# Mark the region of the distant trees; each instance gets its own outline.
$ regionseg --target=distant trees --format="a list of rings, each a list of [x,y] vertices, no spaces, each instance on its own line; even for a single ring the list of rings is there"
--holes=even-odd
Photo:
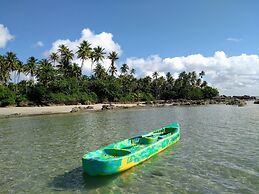
[[[181,72],[177,78],[172,77],[171,72],[167,72],[165,77],[161,76],[155,70],[152,77],[148,76],[140,78],[135,77],[136,69],[130,69],[126,63],[121,64],[119,76],[116,62],[119,58],[116,52],[109,52],[107,57],[110,61],[110,67],[106,70],[103,65],[103,61],[106,57],[104,48],[98,46],[94,48],[86,41],[82,41],[79,46],[75,54],[67,46],[62,44],[58,48],[57,52],[50,53],[49,58],[39,60],[34,57],[29,57],[24,65],[13,52],[7,52],[6,55],[0,55],[0,106],[14,105],[25,106],[29,104],[75,104],[79,103],[83,104],[87,104],[91,102],[103,102],[114,101],[125,102],[158,100],[179,99],[179,98],[192,99],[212,98],[218,95],[218,90],[209,86],[203,79],[205,72],[203,71],[198,74],[195,72]],[[88,76],[82,75],[84,64],[86,60],[91,60],[91,66],[92,76]],[[20,81],[20,74],[29,75],[30,80],[24,80]],[[73,62],[75,57],[81,60],[81,65]]]

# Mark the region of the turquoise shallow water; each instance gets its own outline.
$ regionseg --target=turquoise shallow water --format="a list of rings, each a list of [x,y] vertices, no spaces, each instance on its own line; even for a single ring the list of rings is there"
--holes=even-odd
[[[250,104],[241,108],[235,106],[215,105],[191,107],[170,107],[133,109],[98,112],[88,112],[72,114],[40,116],[17,118],[0,119],[0,183],[1,193],[72,193],[76,192],[81,193],[259,193],[259,105]],[[158,128],[173,121],[177,121],[181,124],[182,132],[180,142],[147,161],[129,170],[114,176],[102,177],[90,177],[82,174],[81,157],[87,152],[117,141]]]

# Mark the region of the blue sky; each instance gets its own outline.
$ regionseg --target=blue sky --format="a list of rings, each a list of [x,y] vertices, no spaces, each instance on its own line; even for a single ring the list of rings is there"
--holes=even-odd
[[[200,54],[206,57],[213,57],[217,51],[223,51],[228,57],[233,56],[241,56],[242,52],[248,55],[254,55],[258,56],[259,50],[259,1],[255,0],[140,0],[112,0],[108,1],[103,0],[87,1],[58,0],[54,1],[47,0],[41,1],[25,0],[21,1],[17,0],[1,0],[0,13],[0,24],[4,25],[15,39],[8,41],[4,48],[0,48],[0,55],[10,50],[17,53],[18,57],[24,61],[30,56],[35,56],[42,59],[44,53],[52,48],[52,43],[57,40],[64,39],[75,40],[80,38],[82,30],[89,28],[93,33],[98,34],[104,32],[113,34],[113,41],[119,44],[122,50],[121,61],[126,61],[133,58],[139,59],[142,58],[146,61],[154,55],[158,55],[162,61],[166,58],[170,58]],[[42,42],[42,46],[35,46],[38,41]],[[209,81],[213,82],[212,78],[208,77]]]
[[[2,0],[0,11],[0,23],[4,24],[15,37],[15,40],[10,42],[5,49],[1,49],[1,53],[11,50],[16,51],[21,58],[26,58],[32,55],[36,55],[41,58],[42,51],[51,47],[51,43],[60,38],[64,39],[68,38],[75,39],[79,37],[80,33],[83,28],[89,28],[97,33],[105,31],[114,34],[114,40],[122,46],[124,56],[146,57],[152,54],[159,54],[163,57],[183,55],[187,55],[195,53],[201,53],[205,55],[211,55],[218,50],[223,50],[230,55],[238,55],[244,53],[254,54],[259,53],[259,24],[258,20],[259,16],[259,1],[253,0],[170,0],[132,0],[128,1],[114,0],[107,1],[103,0],[87,1],[58,0],[54,1],[47,0],[41,1],[26,0],[22,1],[16,0]],[[45,46],[40,49],[35,49],[31,46],[41,39]],[[241,39],[238,45],[233,41],[227,41],[227,38]]]

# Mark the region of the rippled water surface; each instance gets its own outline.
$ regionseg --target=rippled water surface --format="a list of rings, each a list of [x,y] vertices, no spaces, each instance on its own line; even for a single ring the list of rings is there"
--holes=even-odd
[[[0,192],[7,193],[47,193],[56,192],[69,193],[73,192],[106,193],[259,193],[259,105],[250,104],[242,108],[233,106],[217,105],[190,107],[175,107],[153,108],[133,109],[98,112],[88,112],[72,114],[40,116],[18,118],[0,119]],[[87,152],[128,137],[158,128],[173,121],[178,121],[182,126],[181,141],[145,162],[120,174],[104,177],[92,177],[82,174],[81,157]]]

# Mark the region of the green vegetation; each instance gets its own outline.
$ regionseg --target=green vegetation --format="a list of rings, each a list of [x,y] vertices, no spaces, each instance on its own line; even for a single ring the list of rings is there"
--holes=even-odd
[[[115,64],[118,59],[118,54],[114,52],[109,53],[107,58],[112,62],[107,70],[103,67],[102,63],[106,53],[104,49],[100,46],[93,48],[87,41],[83,41],[78,47],[78,51],[74,54],[66,45],[60,45],[57,53],[51,53],[48,59],[39,60],[34,57],[29,57],[26,63],[22,63],[13,52],[8,52],[4,55],[0,55],[0,106],[16,105],[19,106],[38,105],[59,104],[76,104],[78,103],[85,104],[101,102],[129,102],[176,99],[182,98],[185,99],[197,99],[212,98],[218,95],[218,90],[207,85],[207,82],[201,79],[206,73],[202,71],[198,76],[195,71],[188,73],[184,72],[180,73],[178,78],[174,79],[169,71],[165,77],[159,76],[158,72],[154,72],[152,78],[148,76],[140,78],[135,77],[135,69],[130,69],[127,64],[123,64],[120,69],[120,75]],[[85,60],[91,60],[91,76],[82,75],[82,71]],[[20,80],[21,73],[29,76],[28,80]],[[75,57],[81,60],[81,65],[72,62]]]

